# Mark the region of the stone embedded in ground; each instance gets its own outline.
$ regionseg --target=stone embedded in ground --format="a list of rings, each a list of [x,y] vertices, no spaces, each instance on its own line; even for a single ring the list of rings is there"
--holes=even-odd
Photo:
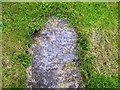
[[[33,51],[32,58],[33,56],[32,65],[32,80],[34,80],[33,84],[32,85],[33,88],[77,88],[81,86],[80,84],[81,82],[79,70],[75,63],[78,58],[76,54],[76,48],[75,50],[76,44],[76,42],[77,38],[75,30],[73,28],[69,28],[66,20],[63,20],[54,18],[50,18],[47,23],[45,29],[40,32],[38,32],[37,36],[34,37],[35,42],[32,46],[32,53]]]

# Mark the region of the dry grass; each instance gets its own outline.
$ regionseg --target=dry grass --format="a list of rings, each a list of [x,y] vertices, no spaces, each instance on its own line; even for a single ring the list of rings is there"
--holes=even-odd
[[[110,31],[112,30],[99,31],[98,28],[96,31],[95,29],[92,33],[92,47],[91,51],[92,51],[95,57],[95,60],[93,61],[93,65],[96,72],[103,75],[110,75],[108,76],[115,74],[119,73],[118,72],[118,67],[119,67],[117,62],[118,60],[118,45],[117,47],[118,43],[117,45],[118,41],[117,43],[118,37],[118,32],[119,31],[115,30]]]

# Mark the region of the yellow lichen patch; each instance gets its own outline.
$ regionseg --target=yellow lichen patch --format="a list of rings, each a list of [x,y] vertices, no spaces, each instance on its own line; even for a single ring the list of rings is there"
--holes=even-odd
[[[41,47],[42,46],[42,42],[36,42],[37,45]]]
[[[60,84],[59,87],[61,88],[65,88],[65,84]]]
[[[67,63],[66,64],[64,70],[66,71],[75,70],[76,69],[75,65],[71,62]]]

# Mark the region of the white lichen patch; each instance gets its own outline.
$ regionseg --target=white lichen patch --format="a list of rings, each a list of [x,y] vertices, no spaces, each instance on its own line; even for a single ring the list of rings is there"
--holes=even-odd
[[[34,88],[77,88],[82,85],[80,85],[80,76],[79,69],[75,64],[75,63],[78,58],[76,54],[76,49],[75,51],[77,36],[75,31],[73,28],[69,28],[66,20],[63,20],[55,18],[50,18],[47,23],[45,27],[45,30],[40,31],[38,36],[34,37],[35,42],[32,46],[31,48],[33,53],[32,54],[33,59],[32,62],[32,78],[35,79],[36,84],[35,82],[32,86]]]

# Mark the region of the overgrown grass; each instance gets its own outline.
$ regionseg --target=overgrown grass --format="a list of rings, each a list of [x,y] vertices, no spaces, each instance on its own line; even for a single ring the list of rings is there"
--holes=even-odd
[[[3,29],[2,33],[3,43],[2,41],[3,47],[2,46],[3,52],[3,87],[9,88],[11,87],[18,88],[22,87],[26,87],[26,73],[25,71],[27,67],[31,64],[31,58],[28,52],[28,48],[29,49],[32,42],[32,38],[31,36],[34,32],[39,30],[40,28],[44,26],[46,22],[48,17],[52,17],[53,16],[63,18],[67,18],[70,26],[71,27],[75,28],[78,35],[77,47],[79,59],[81,63],[80,68],[81,75],[84,82],[87,88],[117,88],[119,85],[117,76],[117,72],[115,73],[112,71],[114,67],[117,67],[117,64],[113,65],[114,66],[109,67],[111,74],[102,74],[102,72],[100,69],[100,73],[95,69],[100,66],[99,65],[94,63],[96,60],[103,63],[103,62],[102,58],[95,59],[98,57],[93,53],[100,52],[102,56],[101,57],[105,57],[104,55],[105,50],[107,50],[112,53],[113,53],[114,50],[114,57],[111,57],[111,54],[108,54],[107,59],[107,60],[104,58],[104,60],[107,64],[108,60],[107,62],[108,59],[110,63],[115,62],[118,60],[116,50],[118,49],[117,44],[117,39],[112,39],[113,37],[117,37],[117,32],[113,32],[118,29],[118,8],[117,10],[118,4],[116,3],[75,3],[71,2],[67,3],[35,3],[13,3],[5,2],[3,3],[2,4],[3,10],[2,14],[3,22]],[[92,35],[96,28],[98,30],[102,33],[104,33],[103,37],[108,34],[109,30],[110,32],[110,37],[109,34],[107,40],[111,43],[105,43],[103,47],[108,48],[109,49],[103,49],[100,47],[96,50],[94,45],[94,42],[92,42]],[[107,70],[103,68],[103,71],[107,73],[108,72]],[[102,41],[98,44],[96,45],[101,45]],[[113,44],[111,45],[106,45],[108,44]],[[114,69],[117,70],[117,68]],[[102,50],[101,52],[99,51]],[[108,58],[110,57],[111,59]]]

